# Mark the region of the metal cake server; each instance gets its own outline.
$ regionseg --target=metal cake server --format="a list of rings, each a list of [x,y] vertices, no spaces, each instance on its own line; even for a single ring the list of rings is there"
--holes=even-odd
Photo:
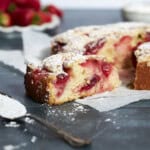
[[[45,120],[39,117],[32,114],[27,113],[25,106],[18,101],[12,98],[7,96],[4,94],[0,94],[0,116],[3,118],[11,120],[15,120],[20,119],[26,117],[32,118],[33,119],[43,125],[49,129],[50,129],[56,133],[59,137],[63,139],[72,146],[76,146],[79,147],[88,145],[92,142],[91,141],[86,139],[82,139],[78,137],[76,137],[70,134],[62,129],[61,129],[57,127],[52,123]]]

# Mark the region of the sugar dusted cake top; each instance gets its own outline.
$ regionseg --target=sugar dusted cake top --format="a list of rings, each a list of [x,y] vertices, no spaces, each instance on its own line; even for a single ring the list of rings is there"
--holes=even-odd
[[[137,56],[137,61],[140,62],[150,62],[150,42],[146,42],[148,43],[145,43],[139,46],[137,50],[135,52],[136,58]]]
[[[45,68],[50,71],[57,74],[64,73],[65,73],[63,69],[63,66],[67,67],[73,63],[73,62],[78,61],[85,61],[86,57],[79,54],[71,53],[62,53],[64,54],[59,54],[53,55],[49,57],[48,57],[42,61],[42,67]]]
[[[117,39],[123,35],[125,34],[129,34],[129,35],[135,32],[135,30],[140,29],[138,28],[143,29],[148,28],[148,25],[143,23],[116,23],[118,24],[114,24],[95,26],[90,26],[80,27],[69,30],[68,31],[58,35],[55,37],[54,38],[52,42],[52,47],[53,47],[59,43],[63,43],[63,52],[74,52],[82,54],[86,51],[85,46],[88,42],[95,41],[105,37],[105,38],[109,38],[109,37]]]
[[[98,59],[96,60],[100,59],[104,60],[107,59],[101,56],[91,55],[84,55],[68,52],[70,53],[65,53],[57,54],[50,56],[46,58],[39,64],[39,63],[37,64],[33,63],[35,64],[29,63],[28,65],[32,66],[33,69],[38,67],[39,68],[44,68],[49,71],[50,74],[56,74],[54,75],[61,74],[66,74],[65,70],[64,72],[64,67],[67,68],[69,68],[72,64],[76,62],[80,63],[84,62],[88,59]]]

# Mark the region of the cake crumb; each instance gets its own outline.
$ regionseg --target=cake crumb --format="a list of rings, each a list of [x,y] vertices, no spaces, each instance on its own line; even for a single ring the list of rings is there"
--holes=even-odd
[[[18,124],[14,121],[10,121],[9,123],[5,124],[5,127],[11,127],[15,128],[20,127],[20,124]]]
[[[31,141],[33,143],[35,143],[37,139],[37,137],[36,136],[32,136]]]
[[[116,124],[116,121],[111,122],[114,124]]]
[[[24,132],[27,132],[27,129],[25,127]]]
[[[12,144],[3,146],[3,150],[19,150],[21,148],[26,146],[28,144],[24,143],[22,143],[18,145],[10,145]]]
[[[107,122],[111,122],[111,120],[112,119],[108,118],[104,121]]]
[[[49,115],[57,117],[62,116],[60,117],[65,117],[66,120],[67,118],[67,121],[74,122],[76,119],[78,115],[78,113],[86,113],[90,110],[87,108],[86,108],[80,104],[76,103],[73,103],[71,108],[69,109],[71,110],[61,110],[57,108],[53,109],[54,108],[49,107],[48,114]]]
[[[75,121],[75,118],[71,118],[71,121]]]
[[[26,117],[25,120],[26,123],[33,124],[34,122],[34,120],[29,118],[30,117]]]

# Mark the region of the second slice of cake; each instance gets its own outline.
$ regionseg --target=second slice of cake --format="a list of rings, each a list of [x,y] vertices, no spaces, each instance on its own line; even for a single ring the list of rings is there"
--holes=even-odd
[[[88,56],[84,56],[79,54],[69,53],[65,53],[63,54],[58,54],[51,56],[47,58],[39,65],[32,64],[28,65],[27,70],[25,77],[25,86],[27,95],[38,101],[42,102],[46,102],[50,104],[61,104],[68,101],[71,101],[78,98],[89,96],[94,94],[112,90],[120,85],[120,81],[119,79],[117,70],[112,63],[106,60],[106,58],[101,57],[93,55]]]
[[[139,46],[137,50],[136,49],[135,53],[137,60],[137,64],[136,71],[135,75],[134,88],[140,90],[150,90],[150,42],[146,42],[148,43],[145,43]]]

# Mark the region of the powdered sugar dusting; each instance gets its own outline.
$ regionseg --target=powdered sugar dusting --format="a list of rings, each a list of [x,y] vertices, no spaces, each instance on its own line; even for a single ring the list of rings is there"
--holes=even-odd
[[[31,124],[35,123],[34,122],[34,120],[29,118],[30,117],[25,117],[25,122]]]
[[[76,103],[73,103],[69,110],[68,109],[66,110],[67,109],[62,110],[58,108],[56,108],[50,107],[48,111],[48,115],[55,117],[56,120],[56,117],[60,117],[58,118],[61,119],[65,117],[65,120],[68,120],[68,122],[72,122],[76,121],[77,114],[82,112],[82,114],[84,113],[86,114],[89,110],[90,109],[86,108],[80,104]]]
[[[8,145],[5,145],[3,148],[3,150],[18,150],[26,146],[28,144],[24,143],[22,143],[18,145],[10,145],[12,144]]]
[[[85,45],[90,42],[99,40],[100,39],[105,37],[106,39],[106,40],[111,38],[116,40],[124,35],[128,35],[127,34],[131,35],[135,33],[135,31],[139,30],[147,30],[149,27],[149,25],[144,23],[138,23],[135,22],[131,23],[121,23],[104,25],[96,26],[92,26],[80,27],[70,30],[67,31],[56,36],[52,41],[51,46],[53,50],[53,46],[55,47],[59,42],[61,43],[65,43],[65,44],[62,48],[62,52],[73,52],[83,54],[85,51]]]
[[[36,136],[32,136],[31,141],[33,143],[35,143],[37,139],[37,137]]]
[[[108,118],[104,121],[107,122],[111,122],[111,120],[112,119]]]
[[[136,49],[135,54],[139,63],[140,62],[150,61],[150,42],[146,42],[148,43],[145,43],[139,46],[137,50]]]
[[[62,73],[66,74],[65,73],[63,70],[63,66],[66,66],[67,67],[73,63],[73,62],[81,60],[82,61],[86,60],[85,59],[85,56],[79,55],[81,54],[69,53],[65,53],[63,54],[59,54],[53,55],[43,60],[42,64],[43,68],[45,68],[52,72],[53,73],[59,74]]]
[[[15,128],[20,127],[20,123],[19,125],[18,123],[14,121],[10,121],[9,123],[5,124],[5,127],[11,127]]]
[[[105,58],[101,56],[93,55],[83,55],[70,52],[66,53],[64,53],[53,55],[44,59],[41,64],[38,65],[40,66],[36,66],[40,68],[46,69],[48,70],[50,74],[55,74],[55,75],[63,73],[64,74],[66,74],[65,70],[64,72],[64,67],[66,68],[70,68],[72,64],[77,62],[80,63],[84,62],[89,59],[95,59],[100,60],[98,59],[104,60]]]
[[[18,101],[7,96],[5,96],[1,94],[0,95],[0,116],[1,116],[5,118],[12,119],[24,116],[26,113],[26,109],[24,105],[23,105],[19,102]]]

